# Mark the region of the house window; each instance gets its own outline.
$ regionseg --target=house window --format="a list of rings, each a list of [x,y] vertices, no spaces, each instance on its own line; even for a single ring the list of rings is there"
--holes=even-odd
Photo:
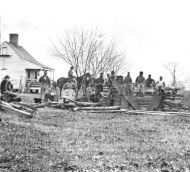
[[[28,78],[30,78],[30,70],[28,70]]]
[[[7,55],[7,47],[2,47],[2,55]]]

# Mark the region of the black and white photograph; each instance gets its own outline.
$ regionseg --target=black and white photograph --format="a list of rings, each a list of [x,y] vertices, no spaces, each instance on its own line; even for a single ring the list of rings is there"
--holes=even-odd
[[[184,0],[52,0],[0,0],[0,172],[190,172],[190,37],[190,0]]]

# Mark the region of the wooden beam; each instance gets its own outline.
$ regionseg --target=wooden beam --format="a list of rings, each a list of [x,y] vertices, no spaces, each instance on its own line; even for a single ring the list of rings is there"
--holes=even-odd
[[[134,96],[132,95],[125,96],[124,91],[122,88],[119,84],[119,83],[116,82],[115,85],[114,85],[120,95],[124,97],[125,101],[130,104],[133,108],[134,109],[136,109],[134,110],[140,109],[140,105],[138,104]]]
[[[0,107],[5,110],[11,112],[23,115],[26,117],[30,118],[34,116],[30,115],[32,114],[18,109],[16,109],[7,103],[2,101],[1,102]]]
[[[91,111],[87,111],[90,113],[123,113],[127,111],[125,110],[122,109],[118,110],[108,110],[96,111],[97,110]]]
[[[155,95],[151,98],[153,99],[151,100],[149,105],[147,109],[149,111],[153,111],[158,109],[158,107],[160,104],[164,95],[162,94],[158,94],[160,95]]]
[[[79,110],[119,110],[122,108],[119,106],[105,106],[107,107],[102,106],[100,107],[76,107],[74,110],[76,109]],[[77,108],[78,108],[79,109],[77,109]]]

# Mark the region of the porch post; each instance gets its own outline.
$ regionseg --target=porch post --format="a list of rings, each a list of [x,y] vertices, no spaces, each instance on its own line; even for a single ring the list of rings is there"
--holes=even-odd
[[[54,69],[53,71],[53,82],[54,80]]]

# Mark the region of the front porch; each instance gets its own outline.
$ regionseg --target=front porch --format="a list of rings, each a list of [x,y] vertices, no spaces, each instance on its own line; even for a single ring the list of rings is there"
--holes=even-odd
[[[40,92],[40,87],[39,78],[43,75],[44,69],[26,69],[26,92],[31,93],[29,92],[35,93],[33,92],[38,93]],[[48,76],[49,76],[51,81],[55,80],[54,79],[54,71],[52,70],[48,70]]]

